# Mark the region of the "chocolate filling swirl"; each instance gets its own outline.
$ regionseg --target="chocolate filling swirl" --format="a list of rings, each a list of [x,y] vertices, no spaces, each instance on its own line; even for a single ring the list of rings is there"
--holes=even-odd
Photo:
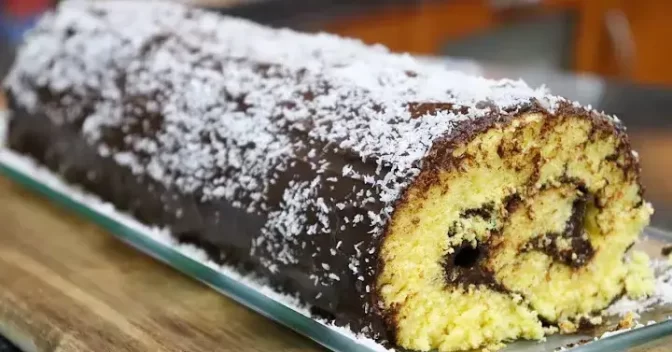
[[[478,243],[475,247],[469,241],[464,241],[455,247],[453,252],[445,255],[443,263],[445,280],[449,284],[468,284],[480,285],[497,286],[493,273],[483,265],[485,260],[488,256],[489,248],[489,242]],[[479,217],[487,221],[493,217],[494,205],[490,203],[478,208],[468,209],[461,213],[461,218],[468,218]],[[455,235],[455,229],[453,226],[448,232],[448,236],[451,237]]]
[[[587,192],[583,187],[578,187],[582,194],[572,203],[572,212],[570,218],[567,220],[564,231],[557,233],[549,233],[533,238],[524,248],[524,250],[538,250],[552,257],[557,261],[574,268],[579,268],[585,265],[593,256],[595,252],[584,230],[585,215],[590,198]]]

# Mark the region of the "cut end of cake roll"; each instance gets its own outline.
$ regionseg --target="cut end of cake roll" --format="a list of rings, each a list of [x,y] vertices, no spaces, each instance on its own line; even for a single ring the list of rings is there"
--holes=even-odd
[[[398,345],[415,350],[455,351],[476,348],[498,348],[503,342],[519,338],[542,339],[549,326],[571,333],[582,321],[589,320],[627,290],[642,292],[647,284],[627,277],[638,270],[630,270],[624,256],[649,221],[652,209],[643,199],[638,177],[638,163],[622,130],[606,116],[575,109],[569,106],[552,116],[545,111],[530,111],[454,132],[459,135],[437,143],[423,165],[423,171],[399,203],[382,244],[377,289],[379,304]]]

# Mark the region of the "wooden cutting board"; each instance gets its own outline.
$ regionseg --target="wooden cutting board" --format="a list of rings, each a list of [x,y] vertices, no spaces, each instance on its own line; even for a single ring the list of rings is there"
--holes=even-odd
[[[311,341],[251,311],[197,282],[125,245],[90,222],[54,205],[0,176],[0,332],[25,351],[101,352],[108,351],[192,351],[196,352],[235,351],[317,351],[323,350]]]

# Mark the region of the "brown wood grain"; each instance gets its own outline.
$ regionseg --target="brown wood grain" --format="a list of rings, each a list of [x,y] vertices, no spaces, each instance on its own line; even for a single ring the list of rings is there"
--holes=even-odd
[[[55,206],[0,176],[0,304],[0,331],[27,351],[74,351],[79,352],[130,351],[320,351],[320,347],[303,337],[251,311],[195,281],[123,244],[91,223]]]

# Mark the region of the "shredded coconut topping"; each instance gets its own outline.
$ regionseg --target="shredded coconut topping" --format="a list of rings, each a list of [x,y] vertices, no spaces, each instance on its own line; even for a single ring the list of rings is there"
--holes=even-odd
[[[238,209],[267,216],[260,235],[252,241],[252,254],[261,256],[271,271],[297,262],[297,252],[306,248],[297,235],[327,236],[357,228],[363,235],[378,237],[394,210],[393,204],[420,172],[423,159],[436,140],[447,135],[456,125],[494,114],[509,114],[534,100],[552,112],[563,99],[548,94],[545,89],[532,89],[520,81],[496,81],[449,71],[438,65],[421,64],[410,56],[393,54],[384,48],[326,34],[309,35],[287,30],[273,30],[244,20],[221,16],[172,3],[108,1],[102,2],[65,1],[38,23],[23,46],[5,85],[21,106],[29,111],[45,113],[54,123],[81,126],[82,135],[105,157],[109,157],[137,174],[207,201],[224,199]],[[321,284],[345,272],[362,273],[359,262],[362,252],[370,251],[367,240],[363,248],[341,248],[338,252],[353,253],[348,268],[314,267]],[[352,184],[352,192],[339,194],[334,185]],[[321,250],[314,242],[310,250]]]

